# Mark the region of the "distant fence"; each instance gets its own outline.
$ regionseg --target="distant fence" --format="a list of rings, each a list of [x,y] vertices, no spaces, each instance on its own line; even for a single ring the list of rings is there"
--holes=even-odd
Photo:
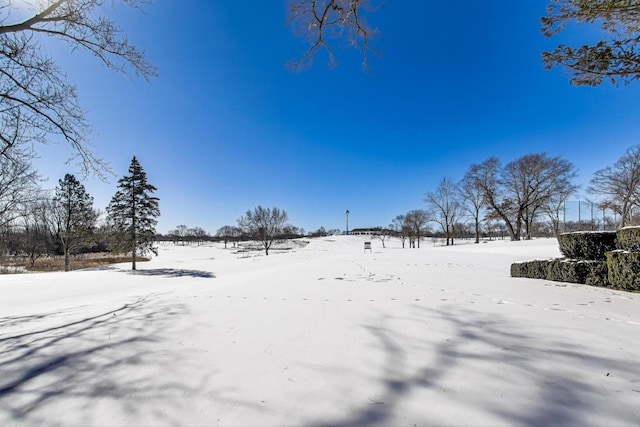
[[[587,200],[568,200],[564,205],[559,218],[560,222],[559,226],[561,232],[580,231],[592,231],[615,230],[620,218],[618,214],[609,208],[603,209],[599,207],[599,203]]]

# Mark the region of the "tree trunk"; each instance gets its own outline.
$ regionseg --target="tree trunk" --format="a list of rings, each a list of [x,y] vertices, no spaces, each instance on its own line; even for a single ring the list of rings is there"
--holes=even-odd
[[[480,236],[479,222],[477,217],[476,215],[475,224],[475,243],[478,244],[480,240],[479,238]]]

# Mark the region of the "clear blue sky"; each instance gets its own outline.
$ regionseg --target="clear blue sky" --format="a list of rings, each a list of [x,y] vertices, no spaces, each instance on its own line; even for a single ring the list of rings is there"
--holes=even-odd
[[[122,7],[105,9],[125,30],[131,42],[144,50],[161,75],[149,83],[110,72],[82,51],[69,54],[65,45],[51,45],[52,53],[77,86],[81,102],[94,129],[94,153],[110,162],[115,175],[107,184],[90,177],[83,183],[103,211],[116,190],[117,179],[126,174],[132,156],[136,155],[158,193],[162,214],[157,230],[164,233],[180,224],[202,227],[213,234],[222,225],[232,225],[248,209],[258,205],[287,209],[292,224],[312,231],[320,227],[345,229],[344,210],[350,209],[350,226],[386,226],[396,215],[425,206],[421,199],[445,176],[458,181],[470,165],[495,155],[505,163],[525,154],[543,152],[572,161],[579,171],[579,182],[584,188],[595,171],[615,162],[627,147],[640,143],[640,83],[616,88],[608,84],[598,88],[572,87],[561,70],[544,71],[539,53],[568,38],[583,40],[594,35],[591,28],[570,29],[561,38],[545,39],[540,32],[539,18],[544,15],[546,1],[388,0],[367,20],[380,32],[373,44],[383,55],[370,57],[370,74],[362,72],[358,50],[336,47],[338,68],[328,68],[326,55],[319,56],[309,72],[291,73],[285,63],[298,57],[306,48],[285,23],[285,1],[176,0],[158,1],[141,12]],[[42,157],[35,164],[49,180],[45,185],[52,188],[66,172],[78,174],[77,168],[63,163],[70,153],[64,145],[38,149]]]

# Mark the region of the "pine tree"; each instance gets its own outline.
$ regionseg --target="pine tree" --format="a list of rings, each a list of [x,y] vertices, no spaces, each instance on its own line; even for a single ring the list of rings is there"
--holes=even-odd
[[[117,251],[131,251],[132,257],[132,270],[136,270],[136,255],[151,252],[157,255],[157,250],[154,246],[155,236],[155,226],[160,215],[158,198],[150,195],[158,189],[147,182],[146,174],[134,155],[129,170],[129,175],[125,176],[118,181],[118,189],[107,208],[108,218],[107,220],[114,234],[113,249]]]
[[[67,174],[59,182],[54,199],[54,203],[53,216],[55,223],[56,232],[62,245],[62,250],[64,254],[64,265],[65,271],[70,271],[69,254],[73,251],[82,247],[90,243],[90,238],[95,227],[98,215],[93,208],[93,197],[88,194],[84,186],[76,179],[74,175]]]

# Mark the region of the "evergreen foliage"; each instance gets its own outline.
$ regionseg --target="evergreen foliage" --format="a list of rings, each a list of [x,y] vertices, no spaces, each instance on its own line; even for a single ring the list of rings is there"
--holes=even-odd
[[[613,288],[627,290],[640,291],[640,252],[613,251],[607,253],[608,279]]]
[[[543,279],[547,279],[548,275],[548,269],[550,261],[544,260],[535,260],[531,261],[517,263],[513,263],[511,266],[511,277],[522,278]]]
[[[93,197],[88,194],[84,186],[72,174],[67,174],[59,182],[54,199],[53,219],[57,236],[61,243],[64,256],[64,265],[65,271],[70,271],[69,256],[71,252],[85,246],[90,246],[92,242],[92,236],[98,216],[97,212],[93,208]]]
[[[640,252],[640,227],[625,227],[617,231],[617,247],[622,250],[634,252]]]
[[[560,44],[552,51],[542,53],[543,63],[547,69],[561,65],[569,74],[571,84],[596,86],[607,80],[614,84],[621,82],[628,83],[640,78],[640,62],[638,58],[640,51],[640,40],[638,36],[640,5],[637,0],[551,0],[547,10],[547,15],[541,19],[542,31],[545,36],[550,37],[559,33],[571,23],[587,24],[600,27],[605,39],[578,46]]]
[[[515,277],[547,280],[574,283],[579,283],[597,286],[609,286],[607,265],[607,261],[585,261],[587,260],[576,261],[561,259],[553,260],[536,260],[519,263],[515,263],[511,265],[511,276]]]
[[[132,269],[136,270],[136,254],[143,254],[151,252],[157,255],[157,250],[154,246],[157,220],[160,215],[159,204],[159,199],[150,195],[157,190],[154,186],[148,183],[146,174],[134,155],[129,168],[129,175],[125,176],[118,181],[118,190],[107,207],[108,223],[112,230],[111,249],[115,252],[126,252],[131,251],[132,259]]]
[[[608,273],[609,270],[607,261],[592,261],[590,270],[585,279],[585,284],[593,286],[611,287],[611,284],[609,280]]]
[[[564,256],[570,259],[581,260],[597,260],[602,261],[606,260],[606,252],[611,251],[616,249],[616,232],[612,231],[604,231],[602,232],[584,232],[564,233],[559,235],[558,239],[560,250]]]

